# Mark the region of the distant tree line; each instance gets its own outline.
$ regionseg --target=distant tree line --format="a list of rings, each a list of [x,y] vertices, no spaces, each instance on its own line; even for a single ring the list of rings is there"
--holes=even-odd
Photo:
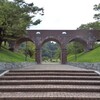
[[[42,48],[42,60],[44,61],[48,60],[46,61],[51,61],[51,62],[55,60],[56,60],[56,61],[60,59],[60,54],[61,52],[60,51],[61,49],[58,43],[50,41],[46,43],[45,43]]]

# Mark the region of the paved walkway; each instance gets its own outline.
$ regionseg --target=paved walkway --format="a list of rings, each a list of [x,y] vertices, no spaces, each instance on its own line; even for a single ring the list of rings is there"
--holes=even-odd
[[[28,66],[21,69],[31,69],[42,70],[46,69],[44,70],[88,70],[86,69],[80,68],[68,65],[56,64],[44,64],[36,65],[38,64],[33,64],[33,66]]]

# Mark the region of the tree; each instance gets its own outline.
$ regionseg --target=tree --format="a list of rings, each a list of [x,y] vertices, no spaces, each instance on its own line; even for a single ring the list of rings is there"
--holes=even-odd
[[[99,13],[94,15],[94,18],[99,21],[100,21],[100,2],[97,6],[97,4],[95,4],[93,9],[96,11],[98,11]]]
[[[53,59],[57,59],[55,60],[59,59],[60,53],[60,49],[59,44],[49,41],[50,42],[45,43],[42,48],[42,55],[44,60],[44,57],[47,61],[47,58],[50,59],[51,63],[53,60]]]
[[[97,22],[86,23],[88,24],[83,24],[77,28],[78,30],[82,29],[91,30],[99,30],[100,28],[100,22],[96,21]]]
[[[35,60],[35,44],[33,42],[27,41],[22,43],[21,43],[17,51],[18,52],[24,54],[25,54],[26,58],[27,58],[28,55],[30,58],[34,58]]]
[[[77,29],[85,29],[96,30],[94,29],[99,30],[100,28],[100,8],[100,4],[96,5],[98,4],[95,4],[93,9],[96,11],[98,11],[99,13],[95,14],[93,18],[97,20],[96,22],[92,22],[85,24],[80,25]]]
[[[12,39],[16,39],[16,38],[21,36],[25,34],[26,36],[26,28],[27,28],[31,25],[36,25],[40,23],[41,21],[40,19],[34,20],[37,18],[35,18],[37,14],[43,15],[44,14],[43,9],[44,8],[40,8],[36,6],[32,3],[29,4],[27,3],[23,0],[16,0],[12,1],[4,0],[0,0],[0,28],[4,31],[0,32],[0,39],[3,39],[0,42],[4,41],[4,40],[8,41],[10,38],[10,40]]]
[[[93,10],[94,8],[94,10],[99,12],[99,13],[94,15],[94,19],[98,20],[95,22],[91,22],[86,24],[82,24],[76,29],[81,30],[81,29],[84,30],[100,30],[100,4],[96,5],[95,4]]]
[[[24,49],[27,49],[28,54],[31,58],[35,58],[35,44],[29,41],[28,40],[26,45],[28,46]]]
[[[67,46],[67,48],[68,54],[71,54],[80,53],[84,51],[84,47],[83,46],[80,42],[74,41],[70,42]]]

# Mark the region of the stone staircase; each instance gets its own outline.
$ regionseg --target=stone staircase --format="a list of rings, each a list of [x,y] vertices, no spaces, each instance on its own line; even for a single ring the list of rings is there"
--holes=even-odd
[[[12,70],[6,73],[2,76],[0,78],[0,100],[100,100],[100,76],[96,73],[94,71],[80,70],[29,70],[23,69],[25,70]]]

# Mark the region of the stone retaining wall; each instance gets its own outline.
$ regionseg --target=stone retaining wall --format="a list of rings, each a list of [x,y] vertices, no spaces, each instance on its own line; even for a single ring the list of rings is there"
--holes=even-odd
[[[29,63],[25,62],[17,63],[12,63],[0,62],[0,70],[7,70],[20,68],[27,67],[27,66],[31,66],[36,63]]]
[[[7,70],[14,69],[21,68],[34,65],[35,63],[24,62],[18,63],[12,63],[0,62],[0,70]],[[66,64],[71,65],[77,67],[88,69],[96,70],[100,72],[100,63],[73,63],[69,62]]]
[[[96,70],[100,72],[100,63],[75,63],[69,62],[66,64],[71,65],[77,67],[83,68],[87,69]]]

